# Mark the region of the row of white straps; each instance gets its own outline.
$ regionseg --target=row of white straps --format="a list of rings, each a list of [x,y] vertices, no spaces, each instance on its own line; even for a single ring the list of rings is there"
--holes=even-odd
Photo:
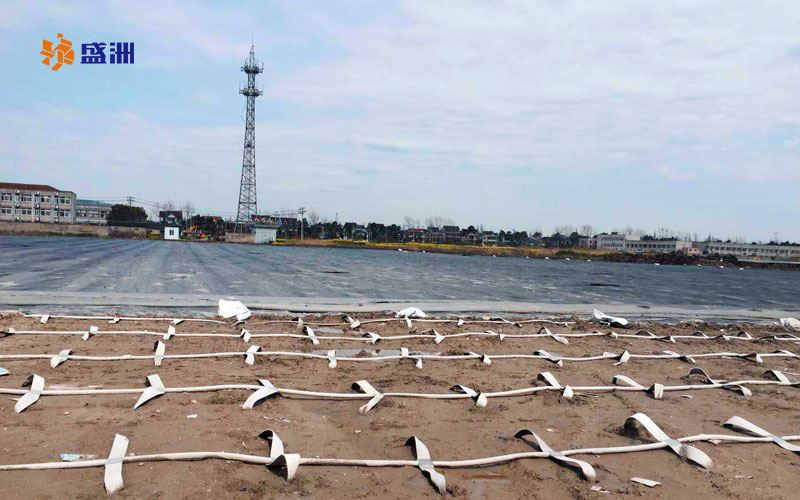
[[[449,393],[380,392],[364,379],[352,384],[353,393],[321,392],[277,387],[268,380],[257,380],[261,385],[247,384],[231,384],[178,387],[166,387],[157,373],[147,376],[144,388],[94,389],[46,389],[44,377],[34,374],[28,377],[21,389],[0,388],[0,394],[19,396],[14,407],[15,413],[21,413],[44,396],[76,396],[138,394],[140,398],[132,405],[135,410],[150,401],[167,393],[194,393],[241,390],[252,392],[242,405],[243,409],[251,409],[270,398],[279,396],[336,400],[369,400],[358,409],[363,414],[368,412],[385,398],[414,398],[443,400],[470,399],[479,407],[486,407],[491,398],[526,396],[544,391],[556,391],[569,400],[575,397],[596,397],[598,393],[621,392],[644,392],[656,399],[662,399],[667,392],[718,389],[733,391],[744,396],[752,395],[748,386],[780,386],[799,387],[800,382],[792,381],[781,371],[771,370],[764,372],[762,379],[731,381],[713,378],[700,368],[694,366],[684,378],[697,380],[701,383],[678,385],[667,385],[660,383],[641,384],[624,375],[617,375],[612,378],[613,385],[603,386],[584,386],[560,383],[551,372],[540,372],[535,380],[543,384],[495,392],[478,391],[465,385],[453,385]]]
[[[247,365],[253,365],[257,357],[281,357],[326,360],[330,368],[336,368],[339,362],[383,362],[401,360],[411,360],[420,370],[423,366],[423,360],[434,361],[480,360],[483,364],[490,365],[496,360],[515,359],[542,360],[561,366],[566,362],[587,362],[608,360],[615,361],[614,365],[624,364],[632,360],[678,360],[693,364],[699,359],[713,358],[718,359],[745,360],[760,364],[770,358],[796,358],[800,356],[788,350],[778,350],[770,352],[718,352],[684,353],[668,350],[658,353],[638,354],[625,350],[620,353],[606,352],[597,355],[583,356],[564,356],[544,350],[536,350],[529,354],[493,354],[470,352],[459,354],[430,354],[412,352],[408,347],[400,347],[397,354],[377,354],[369,357],[357,356],[340,356],[336,350],[329,350],[324,354],[296,351],[267,351],[256,345],[250,345],[246,351],[231,351],[204,353],[176,354],[166,354],[166,342],[157,339],[153,344],[153,355],[134,355],[130,354],[93,356],[85,355],[74,355],[72,349],[62,349],[56,354],[18,354],[0,353],[0,360],[10,360],[49,359],[51,368],[55,368],[68,360],[87,361],[119,361],[152,360],[155,366],[161,366],[164,360],[180,360],[243,357]]]
[[[394,322],[404,322],[410,327],[414,326],[412,321],[426,323],[455,324],[459,327],[468,324],[505,324],[520,327],[524,324],[534,323],[559,325],[566,326],[574,323],[574,321],[567,321],[547,319],[538,319],[534,318],[511,321],[501,317],[483,316],[476,318],[419,318],[412,316],[388,317],[358,320],[349,315],[343,315],[340,322],[312,321],[304,321],[302,317],[282,319],[278,320],[248,321],[249,325],[282,324],[312,324],[316,326],[340,326],[342,322],[347,323],[350,328],[354,329],[363,324]],[[41,324],[46,324],[52,319],[99,320],[108,321],[111,325],[124,321],[168,321],[175,325],[185,322],[192,322],[222,324],[226,324],[226,321],[207,318],[140,317],[104,316],[55,315],[44,314],[25,314],[24,317],[31,318],[39,318]]]
[[[270,447],[268,456],[223,452],[184,452],[126,455],[129,442],[128,438],[120,434],[116,435],[108,458],[79,461],[0,465],[0,471],[68,469],[104,467],[104,487],[109,494],[123,489],[122,465],[128,463],[216,459],[263,465],[283,472],[290,482],[297,473],[299,466],[402,467],[416,467],[425,475],[439,494],[447,494],[446,478],[436,469],[453,468],[480,467],[530,459],[549,459],[562,466],[576,470],[584,480],[597,482],[596,470],[590,463],[573,457],[577,455],[596,455],[642,452],[665,449],[674,453],[682,460],[704,468],[712,468],[712,459],[704,452],[689,443],[710,442],[717,444],[774,443],[783,449],[800,454],[800,447],[790,442],[800,440],[798,435],[783,436],[774,434],[738,416],[731,417],[722,425],[748,435],[702,434],[673,439],[644,413],[636,413],[625,420],[624,427],[626,435],[647,437],[651,443],[622,446],[582,448],[556,451],[531,429],[521,429],[513,435],[533,447],[535,451],[518,452],[482,458],[461,460],[433,460],[427,446],[415,435],[406,441],[414,456],[414,460],[380,459],[351,459],[302,456],[298,453],[287,453],[284,444],[275,432],[269,429],[258,436],[268,441]]]
[[[95,336],[125,335],[157,336],[169,341],[172,337],[240,338],[248,343],[253,338],[290,338],[306,340],[317,346],[322,341],[352,341],[369,344],[375,344],[381,341],[412,340],[431,340],[438,345],[450,338],[479,337],[496,338],[501,341],[508,339],[549,339],[568,346],[570,339],[593,337],[607,337],[613,339],[623,339],[652,340],[671,343],[679,341],[720,340],[750,341],[754,342],[763,341],[800,342],[800,336],[789,333],[755,337],[744,331],[739,331],[733,334],[708,335],[699,331],[683,335],[657,335],[646,330],[641,330],[633,334],[621,334],[613,331],[605,332],[597,331],[578,333],[554,333],[545,327],[541,327],[536,334],[518,334],[498,333],[491,330],[470,332],[448,333],[441,333],[434,329],[430,329],[424,332],[407,335],[382,335],[373,332],[359,331],[357,335],[348,336],[342,335],[322,335],[307,325],[301,324],[298,329],[301,333],[259,333],[255,330],[241,329],[238,334],[178,332],[174,325],[169,325],[166,333],[147,330],[102,330],[93,325],[87,330],[60,331],[54,330],[18,330],[9,327],[2,335],[6,336],[17,335],[78,335],[87,340]]]

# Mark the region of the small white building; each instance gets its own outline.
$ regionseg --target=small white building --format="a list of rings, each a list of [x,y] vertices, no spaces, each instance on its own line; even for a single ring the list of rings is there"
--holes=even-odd
[[[254,243],[259,244],[265,244],[275,242],[277,239],[277,227],[271,227],[258,225],[254,227],[255,233]]]
[[[164,229],[164,240],[180,240],[180,227],[166,226]]]

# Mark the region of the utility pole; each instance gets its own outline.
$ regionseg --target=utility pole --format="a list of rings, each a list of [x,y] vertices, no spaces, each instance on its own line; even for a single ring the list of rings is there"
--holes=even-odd
[[[242,65],[241,70],[247,74],[247,86],[239,90],[240,94],[246,96],[246,123],[243,158],[237,214],[237,223],[249,224],[253,215],[257,214],[256,175],[255,158],[255,98],[264,93],[256,87],[256,75],[263,72],[263,64],[255,58],[254,45],[251,45],[249,56]]]
[[[133,197],[131,196],[127,196],[128,206],[132,206],[133,201]]]
[[[301,242],[303,239],[303,228],[304,214],[306,211],[305,207],[301,207],[297,210],[300,216],[300,236]]]

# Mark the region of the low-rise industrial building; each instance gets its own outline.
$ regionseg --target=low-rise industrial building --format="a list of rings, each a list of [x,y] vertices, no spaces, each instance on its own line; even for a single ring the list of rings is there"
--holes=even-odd
[[[758,260],[791,261],[800,259],[800,246],[774,245],[753,244],[725,242],[699,242],[695,244],[701,249],[703,254],[731,255],[736,257],[741,260]]]
[[[111,204],[95,200],[77,199],[76,204],[76,213],[75,222],[79,224],[93,224],[106,225],[108,213],[111,211],[112,206]]]
[[[76,196],[74,192],[60,190],[48,185],[16,183],[0,183],[0,220],[8,221],[27,222],[76,223]]]
[[[625,251],[628,239],[639,238],[628,235],[615,232],[610,233],[602,233],[595,236],[596,248],[601,249],[606,249],[618,251]]]
[[[258,244],[268,244],[277,241],[277,226],[255,225],[254,228],[255,237],[254,238],[254,242]]]
[[[626,251],[641,253],[660,253],[679,252],[688,253],[692,246],[692,242],[683,240],[670,239],[668,240],[634,240],[626,241],[625,245]]]
[[[678,252],[689,253],[692,248],[692,242],[684,240],[674,239],[657,240],[653,239],[642,239],[637,236],[628,235],[620,233],[613,232],[609,234],[605,233],[599,234],[593,238],[580,238],[579,245],[586,248],[592,248],[605,249],[623,252],[646,253],[663,253]]]

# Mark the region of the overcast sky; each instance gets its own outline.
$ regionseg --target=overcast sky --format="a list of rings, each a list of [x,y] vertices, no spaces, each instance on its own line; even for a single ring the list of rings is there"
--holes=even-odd
[[[664,227],[698,234],[759,240],[800,238],[800,1],[781,1],[465,1],[295,1],[229,3],[115,2],[108,3],[4,2],[0,5],[0,58],[3,75],[0,96],[0,181],[47,183],[87,198],[135,197],[155,201],[191,202],[205,213],[235,214],[242,159],[244,100],[237,88],[245,79],[239,68],[254,36],[257,56],[266,64],[259,81],[265,92],[256,105],[256,156],[260,210],[309,208],[330,219],[402,223],[404,215],[422,219],[437,214],[458,224],[522,230],[591,223],[598,231],[631,226],[652,230]],[[135,65],[80,65],[81,42],[135,42]],[[55,40],[59,31],[76,46],[76,63],[54,72],[41,63],[42,39]]]

